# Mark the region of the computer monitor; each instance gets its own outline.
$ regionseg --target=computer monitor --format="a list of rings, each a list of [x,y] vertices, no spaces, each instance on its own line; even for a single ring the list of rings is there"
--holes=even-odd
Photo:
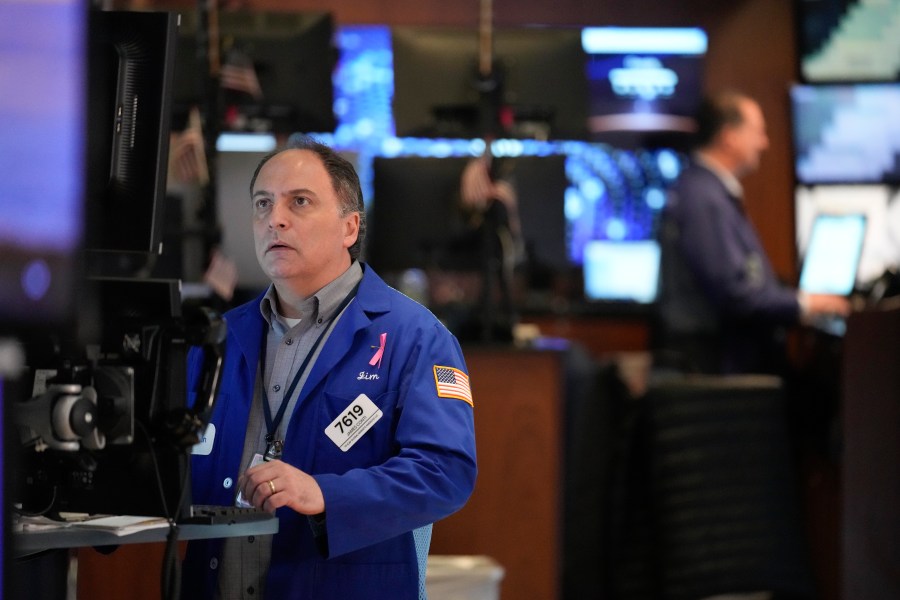
[[[123,253],[157,254],[161,252],[162,224],[168,169],[168,152],[177,21],[175,13],[91,10],[90,15],[90,41],[88,45],[88,172],[86,249],[92,252],[119,255]],[[108,257],[96,256],[101,272]]]
[[[797,183],[804,185],[831,184],[900,184],[900,83],[879,84],[797,84],[790,88],[790,99],[792,112],[795,171]]]
[[[705,32],[698,28],[663,28],[589,27],[582,30],[582,44],[587,57],[586,76],[589,88],[589,127],[592,139],[625,148],[645,148],[662,147],[687,148],[696,125],[693,118],[701,99],[707,38]]]
[[[814,219],[803,259],[799,283],[799,287],[803,292],[818,294],[833,294],[847,296],[854,290],[857,278],[857,272],[865,238],[866,218],[864,214],[844,213],[846,214],[819,214]]]
[[[379,272],[398,272],[408,269],[478,269],[480,258],[467,243],[466,230],[458,209],[460,177],[466,164],[472,157],[449,157],[445,158],[406,156],[402,157],[375,157],[373,165],[373,195],[370,212],[370,224],[364,256]],[[568,184],[565,173],[565,155],[504,157],[494,159],[517,191],[522,232],[531,268],[564,270],[569,267],[566,253],[565,190]]]
[[[867,289],[888,270],[897,271],[900,266],[900,195],[893,187],[882,185],[823,185],[819,186],[798,186],[794,194],[797,252],[802,258],[805,254],[816,217],[821,214],[865,214],[867,223],[865,238],[857,272],[856,288]]]
[[[584,73],[584,58],[578,29],[530,28],[495,28],[492,39],[493,57],[492,77],[500,87],[499,107],[507,120],[502,123],[486,122],[479,103],[493,88],[481,81],[478,58],[479,41],[478,30],[407,26],[392,28],[394,76],[393,112],[397,136],[474,138],[490,134],[494,137],[515,137],[545,139],[585,139],[587,135],[587,89]]]
[[[222,129],[281,133],[334,131],[336,124],[332,78],[339,54],[333,44],[334,22],[331,13],[318,11],[275,12],[250,10],[223,10],[217,15],[222,67],[219,77],[222,90]],[[185,11],[182,15],[175,80],[174,110],[178,121],[183,122],[192,106],[206,107],[208,101],[206,88],[210,75],[210,67],[200,59],[207,54],[199,47],[198,20],[194,13]]]

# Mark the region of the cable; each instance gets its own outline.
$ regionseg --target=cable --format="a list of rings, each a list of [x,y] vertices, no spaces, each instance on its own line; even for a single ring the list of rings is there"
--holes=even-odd
[[[14,511],[19,514],[26,517],[35,517],[42,516],[51,510],[56,501],[57,495],[58,493],[57,486],[52,486],[52,491],[50,500],[46,507],[38,511],[29,512],[19,508],[15,508]]]
[[[143,423],[138,422],[140,430],[147,440],[164,516],[169,522],[169,532],[167,536],[160,577],[160,587],[162,600],[178,600],[180,596],[181,578],[181,566],[178,554],[179,518],[189,484],[190,468],[185,468],[182,478],[178,500],[173,513],[170,513],[158,461],[156,455],[156,447],[149,432]]]
[[[177,553],[179,529],[178,521],[186,492],[189,484],[189,474],[190,470],[186,467],[181,486],[181,491],[176,509],[175,516],[169,520],[170,527],[166,542],[161,573],[161,586],[162,600],[179,600],[181,583],[181,564]]]
[[[181,567],[178,555],[178,544],[179,526],[173,519],[170,523],[169,532],[167,536],[160,579],[161,596],[162,600],[179,600],[180,596],[181,580]]]

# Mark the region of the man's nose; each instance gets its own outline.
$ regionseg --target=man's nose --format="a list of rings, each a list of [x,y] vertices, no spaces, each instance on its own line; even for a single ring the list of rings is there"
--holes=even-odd
[[[288,210],[281,203],[275,202],[272,207],[269,217],[269,227],[272,229],[283,229],[287,227],[288,223]]]

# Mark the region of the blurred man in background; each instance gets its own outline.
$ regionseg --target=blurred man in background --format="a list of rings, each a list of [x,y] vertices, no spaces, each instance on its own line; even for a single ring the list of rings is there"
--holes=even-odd
[[[821,315],[847,315],[851,307],[845,297],[802,293],[778,280],[754,228],[746,214],[740,178],[757,169],[761,153],[768,148],[765,120],[758,102],[740,92],[726,91],[705,98],[698,113],[696,150],[691,163],[673,187],[663,215],[661,238],[663,257],[660,305],[656,347],[663,361],[687,370],[711,373],[780,373],[784,370],[786,328]]]

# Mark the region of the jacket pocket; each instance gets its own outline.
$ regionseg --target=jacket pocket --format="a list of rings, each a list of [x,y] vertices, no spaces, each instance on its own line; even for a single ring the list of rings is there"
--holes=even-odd
[[[374,398],[361,394],[352,397],[325,392],[318,416],[319,434],[322,439],[319,450],[316,454],[316,471],[322,473],[342,473],[353,468],[362,468],[382,463],[396,452],[394,439],[396,403],[399,396],[398,392],[385,392]]]

